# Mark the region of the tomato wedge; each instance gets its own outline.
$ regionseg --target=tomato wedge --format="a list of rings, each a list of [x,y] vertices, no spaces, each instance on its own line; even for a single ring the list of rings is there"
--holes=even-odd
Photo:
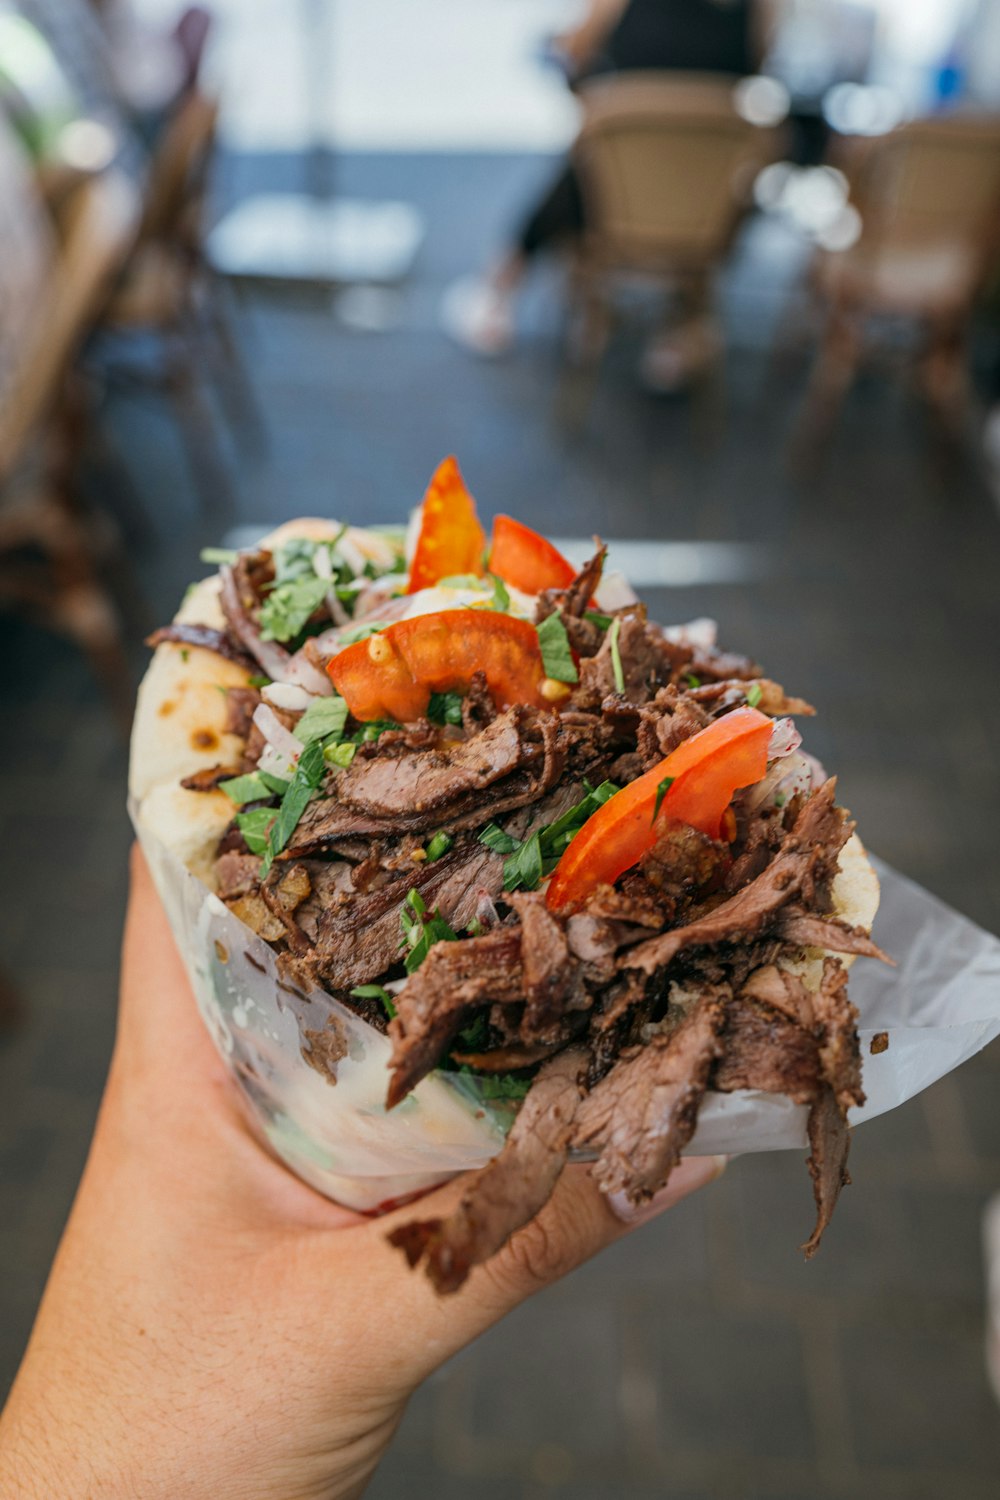
[[[493,525],[489,565],[490,571],[515,588],[526,593],[537,594],[548,588],[567,588],[577,571],[547,539],[529,527],[505,515],[497,515]]]
[[[409,723],[425,713],[432,693],[466,689],[477,669],[484,672],[493,698],[501,708],[515,703],[552,708],[542,688],[547,680],[535,627],[528,621],[491,611],[466,608],[444,611],[399,621],[378,634],[350,645],[329,662],[327,670],[338,693],[345,698],[354,717],[362,721],[386,719]]]
[[[578,908],[598,884],[611,883],[633,866],[656,841],[658,817],[677,819],[716,839],[721,833],[723,817],[736,790],[762,779],[767,767],[767,753],[773,727],[771,719],[750,707],[733,710],[681,743],[665,760],[619,792],[594,813],[568,846],[556,868],[545,899],[552,911],[571,911]],[[673,779],[654,818],[658,788],[667,777]]]
[[[435,584],[445,577],[466,574],[480,576],[484,573],[483,560],[486,538],[476,512],[474,500],[465,485],[455,458],[450,455],[439,465],[432,478],[422,503],[420,531],[410,570],[407,592],[412,593]]]

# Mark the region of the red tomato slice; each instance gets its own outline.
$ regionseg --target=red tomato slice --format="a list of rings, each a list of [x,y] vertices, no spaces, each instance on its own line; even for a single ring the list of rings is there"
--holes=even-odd
[[[501,708],[516,703],[544,707],[553,707],[541,690],[546,677],[536,629],[530,622],[491,611],[465,608],[439,612],[397,622],[378,634],[347,647],[329,662],[327,669],[337,691],[346,700],[353,716],[362,721],[386,719],[409,723],[425,713],[432,693],[466,689],[477,669],[483,671],[494,699]]]
[[[546,895],[547,906],[554,911],[576,910],[599,883],[611,883],[633,866],[656,841],[659,816],[678,819],[714,838],[719,838],[723,817],[736,790],[759,780],[765,773],[773,721],[756,710],[748,707],[733,710],[686,740],[661,763],[624,788],[595,812],[568,846],[555,871]],[[653,821],[658,788],[666,778],[675,778],[664,796],[657,820]]]
[[[410,570],[407,592],[412,593],[435,584],[445,577],[466,574],[480,576],[484,573],[483,560],[486,538],[476,512],[474,500],[466,487],[454,457],[448,457],[441,463],[433,476],[422,503],[420,532]]]
[[[489,565],[490,571],[515,588],[527,593],[536,594],[547,588],[567,588],[577,571],[548,540],[529,527],[505,515],[497,515],[493,525]]]

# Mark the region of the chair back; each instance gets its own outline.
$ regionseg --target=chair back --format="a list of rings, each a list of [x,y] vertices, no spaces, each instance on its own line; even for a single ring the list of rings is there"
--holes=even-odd
[[[574,153],[584,195],[587,224],[586,244],[590,253],[605,261],[641,268],[703,268],[726,251],[741,214],[753,176],[776,153],[776,131],[756,126],[740,115],[734,96],[735,79],[718,75],[632,73],[593,81],[580,90],[585,115]]]
[[[151,163],[142,220],[141,239],[171,242],[193,250],[197,248],[200,218],[215,144],[219,107],[217,100],[196,89],[185,97],[164,129]]]
[[[978,262],[983,262],[997,246],[1000,227],[1000,116],[957,115],[915,121],[870,144],[852,186],[852,197],[862,217],[862,246],[882,252],[962,247]]]
[[[5,121],[0,116],[0,177],[5,189],[0,195],[0,484],[10,476],[40,424],[55,406],[69,363],[91,327],[134,239],[138,218],[137,192],[123,174],[113,170],[83,182],[68,203],[58,245],[21,149]]]

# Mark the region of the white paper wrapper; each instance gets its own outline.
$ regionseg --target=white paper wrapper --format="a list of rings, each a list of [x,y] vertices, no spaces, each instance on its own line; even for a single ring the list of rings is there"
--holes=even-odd
[[[272,948],[244,925],[139,822],[136,826],[207,1026],[265,1138],[294,1171],[326,1195],[357,1210],[375,1212],[489,1159],[499,1149],[512,1117],[511,1106],[484,1100],[475,1080],[439,1071],[429,1077],[396,1110],[384,1110],[390,1047],[387,1038],[321,990],[305,996],[282,980]],[[875,860],[883,893],[873,936],[899,967],[860,959],[851,974],[850,995],[860,1011],[866,1105],[850,1113],[854,1125],[870,1119],[914,1096],[1000,1035],[1000,942],[894,871]],[[688,1154],[741,1153],[806,1147],[806,1109],[780,1097],[750,1091],[706,1096]],[[344,1054],[330,1066],[335,1081],[305,1061],[309,1033],[330,1028]],[[870,1042],[880,1032],[888,1033],[888,1048],[873,1056]]]

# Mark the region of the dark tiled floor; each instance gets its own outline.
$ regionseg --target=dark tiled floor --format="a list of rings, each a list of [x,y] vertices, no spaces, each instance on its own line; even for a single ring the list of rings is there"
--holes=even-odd
[[[457,449],[484,514],[507,508],[560,533],[758,541],[767,548],[768,576],[750,585],[681,589],[650,598],[657,618],[715,614],[726,640],[753,653],[821,709],[809,742],[841,779],[867,840],[886,858],[988,927],[1000,926],[1000,875],[996,866],[1000,524],[972,466],[938,463],[915,405],[875,377],[864,380],[847,406],[827,467],[807,482],[792,482],[782,457],[804,371],[772,372],[766,350],[799,256],[778,229],[759,225],[743,244],[722,291],[731,338],[726,425],[705,441],[684,402],[648,399],[635,385],[636,330],[627,328],[614,346],[583,430],[560,426],[554,397],[559,327],[558,283],[546,271],[526,298],[524,348],[501,366],[471,364],[435,331],[435,300],[448,278],[475,263],[549,168],[535,158],[361,158],[342,163],[344,190],[412,197],[428,213],[429,239],[389,332],[362,335],[339,327],[322,297],[253,301],[241,325],[271,432],[267,458],[241,453],[239,521],[327,511],[362,522],[399,518],[442,453]],[[818,1259],[806,1267],[795,1250],[809,1224],[809,1185],[796,1154],[739,1160],[720,1183],[518,1313],[419,1393],[371,1495],[471,1496],[750,1500],[994,1495],[1000,1458],[1000,1421],[982,1376],[979,1211],[1000,1180],[999,1056],[991,1051],[916,1101],[858,1133],[852,1187]],[[0,756],[0,820],[6,853],[0,927],[3,962],[25,994],[27,1022],[0,1045],[0,1388],[12,1377],[78,1174],[109,1054],[128,830],[123,810],[125,758],[84,669],[68,646],[3,621],[7,714]],[[108,415],[114,443],[145,499],[154,535],[135,557],[156,617],[172,612],[199,549],[220,527],[202,518],[168,414],[147,398],[120,398]],[[280,159],[230,163],[223,194],[297,182],[299,164]]]

